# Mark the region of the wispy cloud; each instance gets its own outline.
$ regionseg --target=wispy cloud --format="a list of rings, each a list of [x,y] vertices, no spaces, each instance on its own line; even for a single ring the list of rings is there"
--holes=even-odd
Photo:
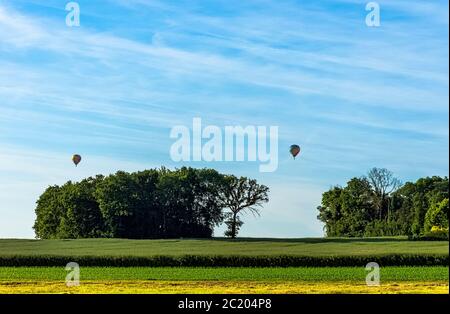
[[[201,117],[205,123],[220,125],[276,125],[280,128],[280,169],[269,178],[245,164],[199,164],[265,180],[276,190],[267,211],[277,211],[280,222],[295,221],[295,213],[308,221],[314,218],[320,191],[335,183],[344,183],[351,176],[364,173],[369,166],[388,166],[405,179],[434,174],[448,175],[448,2],[380,1],[382,9],[382,26],[374,30],[365,26],[365,2],[353,0],[293,1],[249,1],[234,3],[218,0],[213,2],[140,0],[110,0],[102,2],[104,11],[91,2],[81,2],[81,28],[69,28],[64,25],[65,8],[59,1],[18,1],[0,1],[0,144],[3,149],[0,171],[10,200],[17,185],[28,181],[19,178],[36,178],[36,186],[31,183],[28,204],[32,204],[43,182],[59,182],[73,176],[61,161],[78,149],[99,161],[88,164],[99,172],[164,164],[175,166],[168,158],[170,144],[169,129],[176,124],[190,125],[193,117]],[[294,164],[282,148],[298,142],[304,150],[303,157]],[[285,230],[273,228],[273,234],[302,234],[291,228]],[[280,200],[295,198],[303,188],[304,201],[284,203]],[[293,173],[298,173],[290,189],[283,184]],[[251,225],[249,234],[260,234],[256,225]],[[40,167],[35,169],[28,163],[39,159]],[[318,232],[318,225],[314,221],[311,233]],[[57,156],[57,160],[50,160],[43,156]],[[79,177],[88,174],[79,170]],[[19,208],[29,211],[29,205]]]

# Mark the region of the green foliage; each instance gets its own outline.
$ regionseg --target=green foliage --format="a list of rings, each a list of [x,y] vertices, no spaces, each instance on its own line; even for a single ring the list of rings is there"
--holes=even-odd
[[[212,237],[213,227],[223,221],[222,209],[223,207],[219,197],[219,191],[225,183],[224,176],[211,169],[203,169],[199,170],[191,168],[183,168],[178,171],[172,172],[165,170],[158,184],[159,194],[159,204],[161,207],[163,215],[163,220],[161,226],[163,234],[173,238],[181,234],[184,237]]]
[[[327,236],[347,236],[351,237],[368,236],[388,236],[405,235],[413,237],[419,237],[430,231],[432,226],[448,227],[448,178],[434,177],[421,178],[415,183],[408,182],[399,188],[399,181],[393,177],[392,173],[385,169],[374,168],[369,173],[369,177],[355,178],[351,179],[345,187],[334,187],[322,195],[322,204],[318,208],[319,212],[318,219],[325,223],[325,229]]]
[[[34,227],[37,237],[42,238],[75,238],[96,237],[102,235],[104,226],[104,222],[99,210],[98,204],[94,197],[94,193],[97,183],[103,180],[103,176],[98,176],[94,178],[89,178],[77,183],[68,182],[62,186],[52,186],[46,189],[37,202],[36,213],[37,218],[35,222]]]
[[[431,240],[436,241],[449,240],[449,229],[448,227],[433,226],[430,230],[423,235],[419,236],[418,239],[421,240]]]
[[[259,215],[259,210],[263,203],[268,202],[268,195],[269,189],[267,186],[258,184],[256,180],[249,179],[245,177],[225,176],[223,185],[219,192],[219,197],[225,208],[226,208],[230,211],[224,215],[227,219],[225,222],[228,228],[224,235],[233,238],[235,238],[243,224],[239,216],[242,213],[249,212],[255,215]]]
[[[37,218],[33,227],[38,238],[46,238],[44,239],[57,238],[58,236],[58,229],[60,225],[63,214],[65,214],[65,211],[62,207],[59,198],[60,193],[62,188],[56,185],[48,187],[45,191],[40,197],[37,202],[37,206],[35,210]]]
[[[111,237],[136,238],[144,238],[158,235],[158,227],[155,222],[158,215],[157,194],[156,187],[159,176],[158,172],[154,170],[132,173],[118,172],[105,178],[97,185],[94,194],[95,198],[99,205],[102,217],[105,219],[105,231],[104,236]]]
[[[400,205],[400,215],[398,215],[398,219],[404,224],[408,224],[412,226],[409,234],[417,236],[423,235],[426,232],[425,219],[427,212],[439,203],[448,198],[449,190],[449,181],[447,177],[443,178],[434,176],[434,177],[421,178],[415,183],[411,183],[395,192],[401,200]]]
[[[227,227],[227,229],[224,234],[227,237],[235,238],[240,229],[243,224],[243,223],[237,215],[235,216],[231,213],[227,213],[227,217],[228,217],[225,221],[225,223]]]
[[[131,173],[120,171],[106,177],[100,176],[89,178],[77,183],[68,182],[61,186],[51,186],[38,198],[36,210],[35,233],[38,238],[45,239],[93,238],[98,237],[146,239],[144,238],[211,237],[215,226],[221,223],[226,215],[223,210],[230,207],[224,198],[225,191],[235,188],[228,176],[223,175],[212,169],[196,169],[184,167],[173,171],[163,168]],[[253,196],[254,189],[262,187],[253,180],[245,178],[235,178],[239,182],[252,183],[240,185],[240,193],[229,195],[228,201],[241,202],[240,194]],[[259,200],[256,196],[247,207],[258,204]]]
[[[76,256],[75,259],[78,264],[85,266],[134,267],[241,267],[329,267],[360,266],[375,261],[382,267],[387,266],[448,266],[449,262],[449,255],[422,255],[390,254],[388,255],[316,256],[286,255],[271,256],[225,255],[209,255],[153,256],[146,257],[128,256]],[[0,256],[0,267],[43,266],[58,266],[63,267],[69,262],[73,261],[74,257],[57,256],[53,255],[23,256]]]
[[[430,232],[435,225],[439,229],[448,229],[449,225],[448,219],[449,211],[449,198],[444,198],[443,200],[437,203],[433,204],[428,210],[425,217],[425,224],[424,228],[426,232]]]
[[[371,217],[373,210],[371,202],[371,190],[369,182],[364,178],[353,178],[347,183],[347,187],[343,188],[339,187],[335,187],[323,194],[322,205],[318,207],[319,213],[318,218],[325,223],[326,232],[328,236],[344,236],[359,237],[365,235],[365,228]]]

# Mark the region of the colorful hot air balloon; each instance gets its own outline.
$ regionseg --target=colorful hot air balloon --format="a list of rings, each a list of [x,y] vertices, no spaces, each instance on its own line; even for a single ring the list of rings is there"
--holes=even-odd
[[[290,146],[290,152],[292,155],[295,160],[295,157],[299,154],[301,149],[300,150],[300,146],[294,144]]]
[[[75,154],[72,156],[72,160],[76,167],[78,164],[81,160],[81,156],[77,154]]]

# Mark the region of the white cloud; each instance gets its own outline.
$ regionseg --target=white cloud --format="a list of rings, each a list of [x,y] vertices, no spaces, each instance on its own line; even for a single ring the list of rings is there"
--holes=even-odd
[[[378,162],[406,176],[448,172],[441,160],[448,161],[448,142],[448,120],[441,117],[448,114],[448,48],[448,40],[441,36],[441,24],[449,24],[439,5],[414,1],[383,2],[382,7],[403,11],[414,23],[392,19],[376,32],[361,28],[365,10],[349,11],[342,15],[325,9],[317,1],[301,6],[276,1],[242,2],[233,7],[229,16],[211,16],[197,9],[201,4],[181,8],[161,1],[119,1],[129,13],[155,10],[167,12],[167,18],[138,30],[149,34],[148,40],[132,36],[133,25],[125,32],[105,31],[84,27],[70,30],[60,21],[20,12],[11,5],[0,5],[0,133],[1,200],[6,200],[0,208],[18,227],[16,232],[4,223],[0,227],[0,236],[25,233],[25,225],[30,226],[30,212],[36,198],[45,186],[98,173],[106,173],[122,168],[133,170],[149,168],[152,163],[128,162],[103,157],[101,152],[90,154],[78,169],[70,165],[71,145],[83,143],[95,152],[99,146],[134,147],[152,145],[151,153],[164,153],[169,127],[179,124],[189,124],[194,116],[201,116],[206,123],[234,125],[279,125],[282,142],[298,141],[305,146],[305,154],[298,170],[306,180],[287,183],[271,180],[274,195],[261,220],[248,219],[242,235],[264,235],[268,229],[276,236],[318,235],[322,228],[315,218],[323,182],[343,181]],[[282,157],[279,172],[273,176],[282,181],[292,173],[292,164]],[[249,175],[248,167],[218,165],[226,171]],[[7,147],[13,141],[30,144],[28,148]],[[76,139],[68,129],[80,127],[80,134]],[[438,17],[424,24],[420,17],[432,17]],[[64,146],[38,149],[52,143]],[[21,224],[21,215],[27,216],[27,224]],[[30,192],[24,198],[20,186]],[[155,164],[165,163],[148,156]],[[348,1],[357,7],[362,1]],[[408,136],[390,136],[394,132]]]

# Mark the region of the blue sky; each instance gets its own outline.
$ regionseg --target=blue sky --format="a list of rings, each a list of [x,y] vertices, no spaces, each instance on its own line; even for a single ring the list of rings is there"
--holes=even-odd
[[[68,1],[0,0],[0,237],[34,237],[33,229],[35,201],[47,186],[100,173],[107,174],[121,169],[131,171],[164,165],[170,167],[212,167],[224,172],[256,178],[271,188],[270,201],[263,210],[261,218],[245,217],[241,236],[291,237],[322,236],[322,226],[316,218],[322,192],[336,184],[345,184],[351,177],[365,174],[369,168],[376,166],[390,168],[403,182],[431,175],[448,176],[449,146],[448,1],[396,0],[378,1],[381,11],[381,26],[369,28],[365,24],[367,0],[302,1],[250,0],[245,1],[79,0],[81,27],[67,27],[65,6]],[[223,127],[227,125],[279,126],[279,166],[276,172],[260,173],[256,162],[172,162],[168,152],[174,140],[169,137],[170,129],[176,125],[191,125],[193,117],[200,117],[203,123]],[[287,151],[293,142],[302,146],[302,156],[294,161]],[[78,168],[73,167],[69,159],[74,152],[85,157]]]

